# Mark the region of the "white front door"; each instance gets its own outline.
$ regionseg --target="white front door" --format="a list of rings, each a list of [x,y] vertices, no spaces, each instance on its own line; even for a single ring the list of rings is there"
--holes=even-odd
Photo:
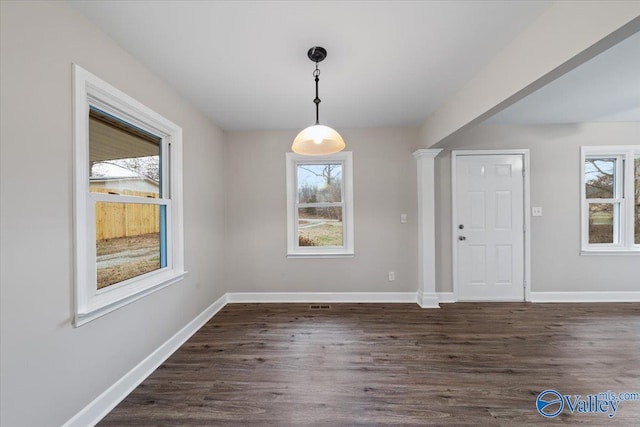
[[[455,166],[454,194],[455,200],[454,217],[454,248],[456,252],[455,281],[459,300],[488,300],[501,301],[524,300],[524,194],[523,155],[518,154],[492,155],[464,155],[456,154],[454,158]]]

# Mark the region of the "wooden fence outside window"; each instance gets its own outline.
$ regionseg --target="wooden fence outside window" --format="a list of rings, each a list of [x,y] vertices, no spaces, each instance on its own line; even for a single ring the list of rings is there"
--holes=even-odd
[[[95,209],[96,223],[96,241],[122,237],[127,237],[160,232],[160,206],[152,204],[134,203],[98,202]],[[155,193],[130,191],[118,191],[118,194],[122,195],[152,198],[159,196]],[[108,193],[113,193],[113,190],[102,188],[92,187],[91,192]]]

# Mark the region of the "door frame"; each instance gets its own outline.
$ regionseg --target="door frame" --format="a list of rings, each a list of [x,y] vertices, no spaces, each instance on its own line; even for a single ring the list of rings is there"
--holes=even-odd
[[[451,229],[452,253],[452,270],[453,292],[455,301],[459,301],[458,267],[457,244],[457,230],[455,226],[458,222],[457,217],[457,161],[459,157],[501,155],[521,155],[523,158],[523,183],[524,187],[523,196],[523,205],[524,243],[523,254],[524,258],[523,262],[524,268],[524,301],[531,302],[531,259],[530,255],[531,251],[530,246],[531,227],[530,220],[530,165],[530,156],[529,149],[498,149],[496,150],[451,150]]]

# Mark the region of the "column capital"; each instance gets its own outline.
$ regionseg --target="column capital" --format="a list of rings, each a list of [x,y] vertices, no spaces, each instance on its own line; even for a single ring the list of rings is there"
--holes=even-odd
[[[430,158],[432,159],[436,157],[442,150],[443,149],[417,149],[413,154],[414,158],[418,159],[425,158]]]

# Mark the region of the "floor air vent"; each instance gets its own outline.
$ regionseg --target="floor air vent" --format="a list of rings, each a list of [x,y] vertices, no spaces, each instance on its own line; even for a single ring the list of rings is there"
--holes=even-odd
[[[309,304],[309,309],[314,310],[329,310],[331,309],[331,305],[325,304],[311,304],[310,306]]]

